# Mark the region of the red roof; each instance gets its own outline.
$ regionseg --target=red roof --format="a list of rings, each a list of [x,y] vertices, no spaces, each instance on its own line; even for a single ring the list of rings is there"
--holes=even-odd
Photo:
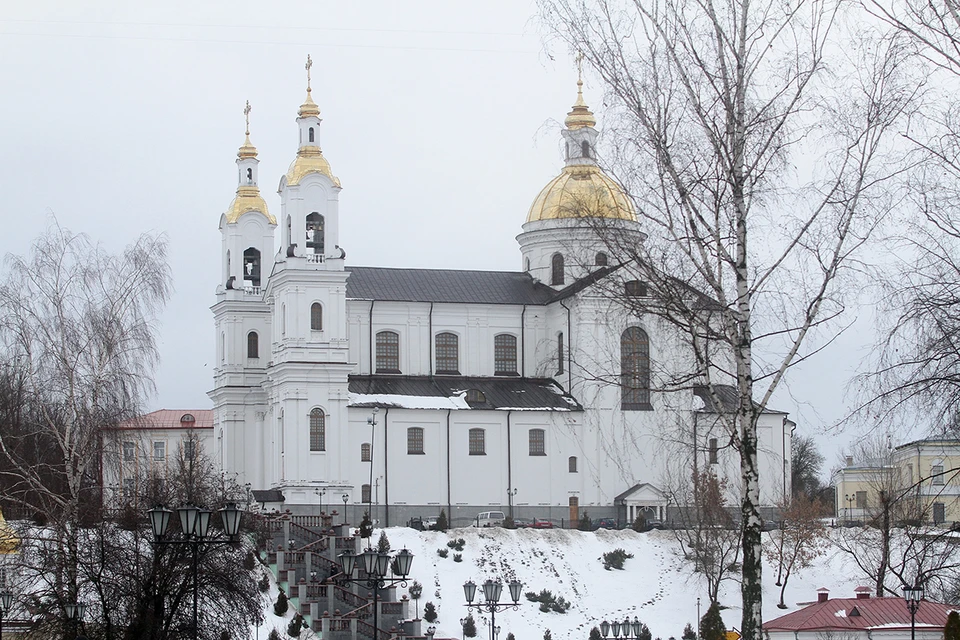
[[[879,627],[894,628],[902,627],[909,628],[911,624],[910,614],[903,598],[890,597],[880,598],[861,598],[831,599],[824,602],[814,603],[800,610],[763,623],[764,630],[804,631],[821,630],[860,630],[875,629]],[[921,626],[942,628],[945,624],[948,613],[956,608],[952,606],[925,600],[922,601],[916,614],[916,626]]]
[[[192,428],[199,429],[213,429],[213,411],[189,409],[185,410],[174,410],[164,409],[155,411],[122,423],[116,428],[125,430],[172,429]],[[191,415],[195,420],[188,420]]]

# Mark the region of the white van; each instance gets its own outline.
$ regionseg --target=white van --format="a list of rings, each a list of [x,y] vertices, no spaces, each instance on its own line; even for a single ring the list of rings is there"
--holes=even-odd
[[[505,518],[504,512],[499,511],[480,512],[471,526],[476,527],[497,527],[502,526]]]

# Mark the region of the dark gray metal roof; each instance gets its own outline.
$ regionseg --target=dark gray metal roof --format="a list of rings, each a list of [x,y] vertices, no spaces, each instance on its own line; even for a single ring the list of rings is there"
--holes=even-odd
[[[274,489],[270,489],[266,490],[253,490],[251,492],[255,501],[262,503],[284,502],[285,499],[283,494],[280,490]]]
[[[701,399],[704,403],[704,407],[703,411],[709,413],[736,413],[739,409],[739,392],[737,388],[731,385],[721,384],[715,384],[714,391],[723,408],[718,411],[713,401],[713,397],[706,386],[696,386],[693,390],[694,395]],[[782,414],[786,415],[786,412],[780,411],[767,407],[761,412],[769,414]],[[759,407],[758,403],[754,402],[754,407]]]
[[[347,299],[420,302],[498,304],[545,304],[553,298],[554,292],[550,287],[534,281],[527,272],[476,271],[437,269],[412,269],[369,267],[345,267],[350,274],[347,283]]]
[[[407,396],[445,398],[460,397],[465,390],[476,389],[483,393],[486,401],[468,403],[471,409],[501,410],[524,410],[583,411],[582,406],[553,380],[542,378],[496,377],[376,375],[371,376],[354,375],[349,377],[349,392],[356,394],[375,396]],[[378,399],[367,402],[350,402],[352,407],[377,406],[397,406],[399,404]]]

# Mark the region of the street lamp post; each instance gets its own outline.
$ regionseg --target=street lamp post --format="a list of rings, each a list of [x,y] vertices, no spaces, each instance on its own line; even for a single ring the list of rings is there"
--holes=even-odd
[[[86,605],[82,603],[74,603],[66,604],[65,607],[66,616],[69,622],[74,640],[79,637],[79,627],[82,621]]]
[[[346,525],[347,523],[347,504],[349,500],[349,494],[344,493],[342,496],[342,500],[344,504],[344,510],[343,517],[344,519],[343,524]]]
[[[389,586],[399,585],[406,587],[408,577],[414,556],[409,550],[403,549],[394,556],[385,553],[381,553],[371,547],[360,554],[346,552],[339,555],[342,576],[339,580],[344,583],[365,585],[373,591],[374,606],[373,621],[373,639],[377,640],[379,611],[379,591]],[[387,577],[388,572],[394,575]]]
[[[154,537],[154,545],[173,544],[190,544],[192,553],[191,564],[193,585],[192,630],[192,637],[197,640],[199,636],[198,629],[198,576],[199,572],[198,559],[199,548],[203,545],[210,546],[235,543],[239,540],[238,536],[243,512],[235,503],[229,503],[219,510],[223,530],[226,537],[218,538],[210,535],[209,528],[212,511],[192,505],[181,506],[177,510],[182,536],[178,538],[168,538],[167,533],[173,511],[160,504],[147,512]]]
[[[315,493],[319,496],[320,508],[321,515],[324,511],[324,504],[323,499],[326,492],[326,488],[316,488]]]
[[[924,591],[919,582],[915,582],[914,586],[903,587],[904,599],[911,616],[911,640],[915,640],[915,617],[924,596]]]
[[[641,622],[635,616],[632,622],[627,616],[622,622],[615,620],[611,622],[604,620],[600,623],[600,629],[602,637],[607,638],[612,630],[614,639],[622,637],[626,639],[632,638],[639,639],[642,628]]]
[[[3,624],[4,618],[12,609],[14,597],[12,593],[4,591],[5,592],[0,593],[0,640],[3,636]]]
[[[416,605],[416,619],[420,620],[419,619],[419,608],[418,601],[422,594],[422,585],[418,582],[414,582],[409,589],[409,593],[411,598],[415,601]]]
[[[847,516],[845,520],[849,521],[851,520],[852,510],[852,503],[856,500],[855,496],[850,496],[848,493],[845,497],[846,505],[847,506],[846,511]]]
[[[472,580],[467,582],[463,586],[468,612],[473,608],[490,613],[490,640],[496,640],[496,630],[495,615],[498,610],[505,610],[509,608],[518,609],[518,604],[523,584],[515,579],[507,583],[512,603],[499,603],[503,585],[500,580],[487,579],[482,586],[484,602],[473,603],[476,596],[477,586]]]

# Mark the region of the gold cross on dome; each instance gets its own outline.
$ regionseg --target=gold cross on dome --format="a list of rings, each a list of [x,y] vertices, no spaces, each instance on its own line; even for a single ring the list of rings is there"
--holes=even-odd
[[[246,101],[245,107],[243,111],[245,115],[246,123],[246,135],[249,135],[249,130],[250,118],[249,116],[252,109],[249,101]]]
[[[583,66],[584,54],[579,50],[575,58],[578,69],[578,83],[582,83],[582,68]]]
[[[308,54],[307,59],[305,66],[307,73],[307,82],[308,86],[307,87],[308,91],[310,90],[311,80],[311,76],[310,72],[313,65],[312,60],[310,54]]]

